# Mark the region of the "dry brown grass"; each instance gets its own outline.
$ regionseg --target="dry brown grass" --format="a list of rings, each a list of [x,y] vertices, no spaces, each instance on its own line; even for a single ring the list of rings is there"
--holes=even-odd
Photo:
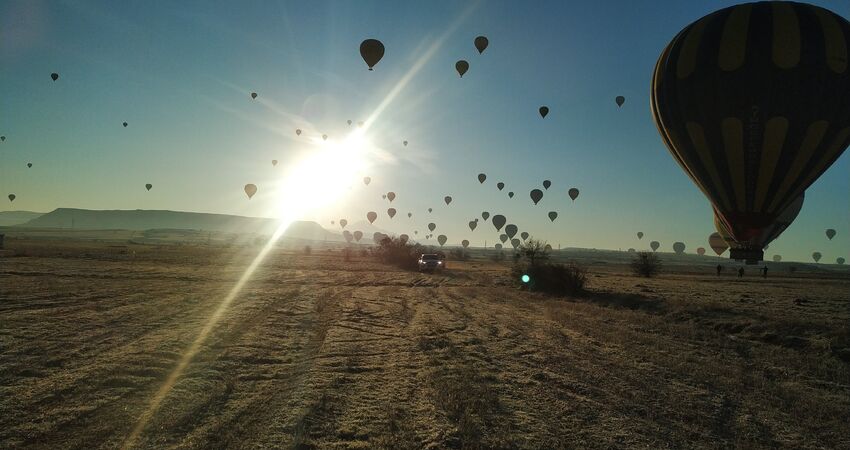
[[[505,265],[485,261],[453,262],[450,271],[432,276],[406,272],[356,256],[350,263],[318,249],[306,257],[298,251],[273,253],[225,315],[138,440],[139,448],[407,448],[734,447],[850,448],[850,339],[847,277],[736,278],[678,271],[673,265],[654,279],[632,277],[627,266],[592,265],[589,294],[571,300],[531,294],[504,285]],[[114,448],[122,444],[151,397],[257,249],[253,247],[163,246],[13,239],[11,253],[21,256],[0,258],[0,447],[49,448]]]

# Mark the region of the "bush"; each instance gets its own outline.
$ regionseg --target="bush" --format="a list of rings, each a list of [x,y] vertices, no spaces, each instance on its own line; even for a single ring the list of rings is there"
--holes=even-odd
[[[640,276],[649,278],[658,274],[663,266],[661,260],[655,253],[649,252],[637,252],[635,255],[631,263],[631,267],[634,274]]]
[[[543,262],[532,264],[527,263],[514,265],[512,272],[512,279],[531,291],[538,291],[556,295],[579,295],[583,293],[587,282],[587,269],[574,263],[566,264]],[[528,275],[528,282],[522,282],[523,275]]]
[[[412,244],[406,241],[393,237],[386,236],[379,242],[379,246],[375,249],[373,253],[381,262],[394,265],[403,269],[410,270],[418,270],[418,260],[420,255],[425,252],[425,248],[418,244]]]
[[[450,253],[451,255],[454,260],[465,261],[469,260],[470,258],[469,254],[467,253],[465,249],[461,248],[453,248]]]

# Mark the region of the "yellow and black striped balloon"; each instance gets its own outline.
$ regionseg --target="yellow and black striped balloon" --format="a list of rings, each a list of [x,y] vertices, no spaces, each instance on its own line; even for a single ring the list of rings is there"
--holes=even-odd
[[[651,108],[661,136],[676,160],[711,201],[719,220],[739,247],[761,250],[764,239],[779,217],[841,154],[850,142],[850,22],[824,8],[793,2],[758,2],[729,7],[705,16],[683,29],[663,51],[657,63],[652,81]]]

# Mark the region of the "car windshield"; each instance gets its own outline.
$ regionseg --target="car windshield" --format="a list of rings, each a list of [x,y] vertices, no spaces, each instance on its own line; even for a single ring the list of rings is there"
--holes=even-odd
[[[425,254],[420,258],[424,261],[435,261],[439,260],[439,257],[437,255],[433,254]]]

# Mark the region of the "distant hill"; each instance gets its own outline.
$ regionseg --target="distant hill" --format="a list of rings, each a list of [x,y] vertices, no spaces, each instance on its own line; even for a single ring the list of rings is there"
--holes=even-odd
[[[95,210],[59,208],[51,212],[37,216],[19,225],[31,228],[51,228],[89,230],[111,230],[118,229],[144,231],[154,229],[197,230],[236,233],[272,234],[279,223],[273,219],[217,214],[159,210]],[[313,221],[299,221],[290,225],[285,234],[288,237],[313,240],[325,240],[338,241],[343,239],[340,234],[329,232]]]
[[[0,226],[11,226],[23,224],[44,214],[45,213],[26,211],[2,211],[0,214]]]

